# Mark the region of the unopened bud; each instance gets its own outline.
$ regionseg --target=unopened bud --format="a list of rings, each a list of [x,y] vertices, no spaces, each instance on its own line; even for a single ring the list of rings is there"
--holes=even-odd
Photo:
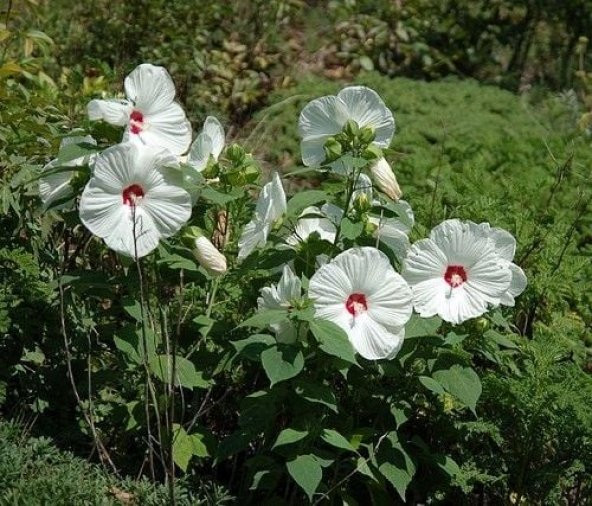
[[[227,148],[226,153],[226,157],[237,165],[242,163],[246,155],[245,151],[242,147],[237,144],[232,144]]]
[[[374,141],[375,137],[375,130],[370,127],[365,127],[360,130],[359,137],[360,141],[364,144],[369,144]]]
[[[324,149],[327,162],[328,161],[333,161],[338,159],[342,154],[342,147],[340,142],[335,139],[336,138],[331,137],[325,142]]]
[[[350,138],[352,138],[357,137],[360,133],[360,129],[358,124],[356,121],[349,119],[345,124],[343,128],[343,132]]]
[[[221,275],[225,273],[227,269],[227,262],[225,256],[203,235],[194,240],[193,251],[194,256],[201,266],[214,276]]]
[[[376,184],[380,190],[393,200],[397,200],[402,196],[402,192],[399,186],[394,173],[387,161],[383,157],[371,166],[370,171],[373,178]]]
[[[368,197],[367,193],[359,192],[356,196],[354,203],[354,208],[360,213],[365,213],[371,209],[371,201]]]

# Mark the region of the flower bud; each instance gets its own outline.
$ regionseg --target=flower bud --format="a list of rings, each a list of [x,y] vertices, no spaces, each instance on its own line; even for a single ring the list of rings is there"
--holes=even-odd
[[[327,162],[328,161],[333,161],[341,157],[342,153],[342,147],[340,142],[333,137],[331,137],[325,142],[324,149]]]
[[[194,256],[201,266],[209,272],[213,276],[221,275],[225,273],[227,269],[227,264],[225,256],[203,235],[194,239],[193,252]]]
[[[373,128],[369,127],[365,127],[360,130],[359,138],[361,142],[366,145],[368,145],[374,141],[375,137],[375,132]]]
[[[402,196],[402,192],[399,186],[394,173],[387,161],[383,157],[371,166],[370,171],[373,178],[378,188],[393,200],[397,200]]]
[[[348,119],[343,128],[343,133],[349,137],[349,138],[353,138],[358,136],[360,132],[360,128],[357,122],[351,119]]]

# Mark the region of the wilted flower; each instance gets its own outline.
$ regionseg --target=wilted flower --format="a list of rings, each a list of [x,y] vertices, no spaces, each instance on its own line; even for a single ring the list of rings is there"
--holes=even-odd
[[[340,91],[337,96],[326,96],[313,100],[305,106],[300,115],[299,122],[299,132],[302,139],[301,144],[301,151],[303,162],[306,166],[317,166],[323,163],[325,159],[324,145],[329,138],[341,132],[348,120],[354,120],[360,128],[369,127],[374,131],[374,139],[373,144],[380,148],[385,148],[389,146],[395,131],[395,125],[393,115],[376,92],[366,87],[360,86],[350,86]]]
[[[45,208],[56,202],[69,196],[73,190],[71,183],[75,175],[75,171],[60,171],[42,176],[39,180],[39,194]],[[60,167],[80,167],[91,163],[96,155],[94,154],[89,154],[66,162],[60,163],[58,159],[54,159],[44,166],[43,171],[49,172]],[[84,143],[97,146],[94,138],[90,136],[74,136],[62,139],[60,146],[60,150],[69,145]]]
[[[309,286],[309,296],[313,300],[317,317],[334,322],[346,332],[352,345],[360,355],[371,360],[394,357],[402,345],[405,331],[404,326],[410,318],[412,310],[412,296],[410,288],[402,277],[391,266],[387,256],[376,248],[367,247],[349,249],[340,254],[331,262],[322,266],[311,278]]]
[[[123,141],[139,141],[146,145],[166,148],[174,154],[179,155],[186,152],[191,142],[191,126],[181,106],[174,101],[175,93],[175,85],[165,68],[148,64],[141,64],[125,78],[124,85],[127,99],[93,100],[89,103],[87,109],[90,120],[103,120],[114,125],[126,127]]]
[[[378,188],[390,198],[396,201],[402,196],[402,192],[400,188],[394,173],[386,160],[382,157],[370,166],[370,172]]]
[[[107,149],[98,156],[95,163],[94,173],[83,192],[79,208],[81,220],[91,232],[104,240],[107,246],[118,252],[131,257],[141,257],[148,254],[157,246],[160,239],[171,236],[178,231],[191,215],[191,200],[189,194],[173,182],[174,171],[168,171],[163,168],[177,165],[176,158],[169,152],[162,149],[143,147],[133,143],[123,143]]]
[[[457,324],[480,315],[487,311],[489,306],[496,306],[500,304],[513,304],[513,298],[523,291],[526,285],[526,279],[521,269],[511,263],[515,246],[515,242],[509,233],[497,229],[491,229],[488,223],[478,224],[451,219],[445,221],[433,229],[429,238],[418,241],[411,248],[404,262],[403,275],[413,290],[414,307],[423,318],[438,315],[446,321]]]
[[[246,225],[238,242],[239,250],[238,259],[241,260],[247,257],[256,247],[265,245],[269,233],[274,223],[286,212],[287,206],[286,197],[279,174],[275,171],[272,175],[272,179],[269,183],[265,184],[259,195],[256,206],[254,218]]]
[[[294,301],[301,299],[301,282],[288,265],[284,265],[281,279],[277,285],[273,284],[269,287],[264,287],[261,291],[261,296],[257,300],[259,310],[278,309],[287,309],[292,307]],[[297,330],[291,322],[286,320],[282,322],[270,324],[270,328],[275,332],[278,342],[287,343],[291,343],[297,340]]]
[[[225,135],[223,127],[216,117],[208,116],[205,121],[202,130],[195,140],[192,144],[186,162],[200,172],[205,169],[210,158],[210,156],[217,161],[225,145]]]

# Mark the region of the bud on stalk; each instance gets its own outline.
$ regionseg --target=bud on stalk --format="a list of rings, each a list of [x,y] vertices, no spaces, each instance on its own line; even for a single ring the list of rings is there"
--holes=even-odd
[[[370,171],[373,178],[378,188],[393,200],[397,200],[402,196],[402,192],[396,179],[395,175],[387,161],[383,157],[371,166]]]
[[[227,264],[225,256],[204,236],[200,236],[194,240],[193,251],[194,256],[201,266],[209,272],[213,276],[221,275],[225,273],[227,269]]]

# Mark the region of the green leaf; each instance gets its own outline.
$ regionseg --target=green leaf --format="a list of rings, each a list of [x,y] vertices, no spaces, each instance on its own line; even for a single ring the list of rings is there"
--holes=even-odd
[[[311,455],[300,455],[296,459],[286,463],[287,470],[296,483],[302,488],[308,497],[309,501],[312,501],[312,498],[320,483],[322,478],[322,468],[316,459]]]
[[[303,439],[308,435],[308,431],[304,430],[304,431],[294,429],[288,428],[281,431],[271,449],[285,445],[294,443]]]
[[[207,388],[212,384],[208,381],[204,380],[202,373],[197,371],[194,364],[187,359],[181,356],[177,356],[175,362],[175,386],[181,385],[186,388],[193,389],[193,387],[203,388]],[[172,364],[172,355],[157,355],[150,360],[148,364],[151,372],[164,383],[170,383]]]
[[[238,325],[238,328],[243,327],[248,327],[263,328],[275,323],[279,323],[287,319],[288,313],[285,309],[270,309],[255,313],[254,315]]]
[[[335,430],[331,429],[324,429],[321,437],[323,441],[336,448],[348,451],[356,452],[356,451],[347,439]]]
[[[329,387],[323,384],[304,382],[300,381],[296,386],[296,393],[306,400],[310,402],[324,405],[336,413],[338,412],[335,395]]]
[[[469,367],[465,367],[455,364],[450,369],[435,371],[431,376],[439,383],[451,394],[468,407],[475,413],[476,404],[482,392],[482,386],[479,377],[475,371]]]
[[[449,332],[446,336],[444,340],[444,344],[451,346],[453,346],[460,343],[465,340],[468,336],[468,334],[463,334],[459,335],[454,332]]]
[[[304,360],[301,350],[295,346],[278,344],[267,349],[261,353],[261,358],[264,369],[270,381],[272,386],[277,383],[291,378],[296,376],[302,371],[304,364]]]
[[[58,154],[57,161],[58,159],[58,166],[76,159],[84,157],[93,153],[97,152],[97,146],[83,142],[78,143],[71,143],[67,144],[61,148]]]
[[[288,201],[287,208],[287,216],[296,217],[300,215],[302,211],[306,208],[328,200],[328,196],[325,192],[318,190],[311,190],[297,193]]]
[[[337,325],[327,320],[316,320],[310,323],[310,328],[313,334],[319,343],[322,350],[331,355],[335,356],[352,364],[357,364],[354,353],[354,350],[345,332]]]
[[[420,376],[418,381],[428,389],[438,395],[441,395],[445,393],[443,386],[437,381],[427,376]]]
[[[138,322],[142,322],[142,312],[140,302],[130,297],[124,297],[122,300],[122,304],[124,309],[134,320]]]
[[[356,222],[352,221],[350,218],[346,217],[341,221],[341,235],[347,239],[354,240],[359,237],[363,233],[364,225],[362,221]]]
[[[507,337],[494,330],[489,330],[484,334],[484,338],[490,340],[494,341],[498,346],[513,349],[519,349],[518,345]]]
[[[276,340],[273,336],[265,334],[255,334],[245,339],[231,342],[231,344],[235,347],[237,356],[243,356],[248,359],[253,360],[257,360],[263,351],[276,344]]]
[[[406,490],[414,475],[416,470],[414,462],[400,443],[396,432],[392,432],[388,434],[387,439],[380,448],[377,457],[379,464],[378,468],[380,472],[393,486],[397,491],[401,498],[405,501]]]
[[[431,336],[436,336],[438,330],[441,325],[442,321],[439,317],[422,318],[415,314],[414,313],[405,328],[405,338],[407,339],[416,337]]]
[[[175,424],[173,435],[173,459],[175,463],[182,471],[186,471],[190,460],[193,455],[193,443],[191,437],[186,433],[185,429],[177,424]]]
[[[233,201],[242,196],[243,190],[239,188],[233,188],[229,194],[222,193],[215,190],[209,186],[203,188],[200,194],[201,197],[215,204],[221,205],[225,205]]]

